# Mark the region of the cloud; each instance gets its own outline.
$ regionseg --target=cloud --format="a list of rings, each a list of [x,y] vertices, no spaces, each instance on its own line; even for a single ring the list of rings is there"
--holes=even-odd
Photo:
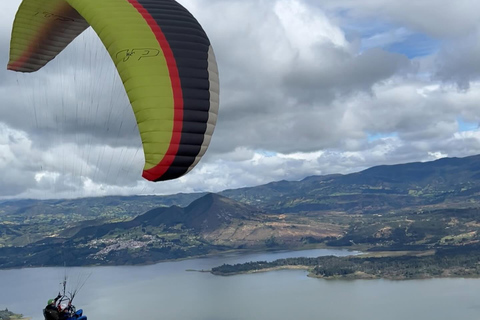
[[[443,50],[435,57],[436,66],[437,70],[434,77],[444,82],[452,82],[457,84],[460,89],[464,90],[469,89],[470,83],[480,80],[480,45],[478,39],[480,35],[480,29],[478,31],[465,37],[445,43]]]
[[[164,194],[180,192],[213,191],[256,185],[282,179],[295,180],[311,175],[354,172],[374,165],[433,160],[440,156],[464,156],[480,153],[480,132],[475,125],[480,122],[479,48],[477,42],[480,23],[479,11],[468,0],[452,1],[439,6],[435,0],[418,0],[414,6],[394,0],[326,0],[321,2],[309,0],[182,0],[183,4],[197,17],[209,36],[218,60],[221,84],[220,113],[211,145],[204,158],[193,171],[180,179],[155,184],[142,180],[143,154],[135,119],[120,79],[105,49],[94,32],[90,30],[76,40],[53,61],[39,72],[28,74],[0,71],[0,180],[0,198],[23,197],[49,198],[125,194]],[[20,1],[14,0],[2,5],[0,25],[0,58],[6,66],[13,17]]]
[[[0,122],[0,169],[2,173],[0,180],[0,194],[4,196],[13,196],[26,189],[34,183],[34,170],[36,159],[31,157],[32,153],[32,148],[31,143],[25,133],[11,129]]]
[[[259,1],[248,1],[244,4],[221,2],[214,11],[222,13],[215,22],[224,25],[255,25],[257,29],[254,33],[250,28],[218,28],[224,32],[232,35],[227,49],[220,46],[218,56],[228,60],[220,70],[228,75],[222,87],[222,107],[211,150],[215,153],[227,152],[239,146],[282,152],[309,151],[332,146],[344,137],[338,124],[346,111],[341,105],[333,103],[336,99],[360,92],[370,92],[375,83],[388,79],[401,69],[410,68],[407,57],[377,49],[368,50],[360,54],[354,50],[355,46],[346,40],[340,28],[334,25],[320,9],[312,10],[300,1],[277,1],[272,5]],[[218,35],[214,33],[213,37],[228,38],[222,34]]]
[[[349,19],[368,19],[388,21],[395,24],[404,26],[409,29],[418,31],[429,35],[436,38],[448,38],[452,39],[464,36],[478,29],[478,23],[480,16],[480,3],[469,1],[471,0],[446,1],[440,3],[436,0],[420,0],[415,2],[415,4],[403,2],[395,0],[365,0],[361,1],[353,0],[328,0],[320,2],[313,0],[307,0],[311,5],[324,7],[333,10],[340,10],[348,15]]]

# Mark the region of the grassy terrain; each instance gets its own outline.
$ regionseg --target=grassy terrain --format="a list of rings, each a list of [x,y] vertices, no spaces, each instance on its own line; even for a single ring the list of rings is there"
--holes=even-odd
[[[135,219],[122,220],[121,216],[114,216],[110,222],[105,218],[94,221],[79,221],[62,230],[61,219],[56,226],[40,221],[30,224],[25,224],[15,230],[15,222],[4,221],[2,225],[17,231],[3,234],[2,240],[5,248],[0,248],[0,267],[63,265],[64,261],[68,261],[69,265],[100,265],[143,264],[166,260],[184,258],[231,250],[301,249],[321,246],[327,248],[349,248],[366,252],[369,257],[401,256],[407,254],[422,255],[443,248],[465,248],[479,244],[480,224],[478,220],[480,209],[476,208],[462,209],[425,210],[410,212],[394,212],[383,215],[356,215],[341,213],[314,212],[298,214],[262,214],[247,218],[230,217],[228,223],[224,223],[213,229],[202,229],[200,224],[197,229],[182,222],[168,222],[160,219],[153,221],[140,216]],[[24,246],[18,246],[19,239],[34,241]],[[162,218],[152,213],[153,219]]]
[[[30,318],[24,318],[23,315],[19,314],[16,314],[12,312],[7,309],[3,310],[0,310],[0,320],[27,320]]]

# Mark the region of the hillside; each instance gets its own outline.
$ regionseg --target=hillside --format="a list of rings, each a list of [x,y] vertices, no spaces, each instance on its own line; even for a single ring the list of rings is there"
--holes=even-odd
[[[378,213],[394,210],[428,206],[440,208],[464,206],[480,202],[480,155],[461,158],[445,158],[433,161],[374,167],[357,173],[342,175],[311,176],[299,181],[280,181],[254,187],[227,190],[217,193],[245,204],[253,205],[268,212],[283,213],[322,211],[329,211],[356,213]],[[20,224],[26,220],[39,222],[46,219],[57,219],[63,222],[104,218],[121,220],[130,219],[149,210],[161,207],[179,206],[185,207],[207,193],[193,193],[162,196],[119,196],[61,200],[20,200],[0,201],[0,218]]]
[[[194,201],[188,206],[184,208],[176,206],[155,208],[131,220],[122,222],[109,223],[86,227],[79,230],[72,238],[100,238],[114,231],[123,230],[127,230],[143,226],[172,228],[178,225],[182,225],[186,228],[191,229],[192,232],[201,233],[205,231],[212,231],[227,226],[237,220],[254,219],[260,212],[257,208],[239,203],[235,201],[216,194],[208,194]]]
[[[480,155],[463,158],[445,158],[430,162],[405,164],[374,167],[361,172],[344,175],[312,176],[299,181],[290,182],[284,181],[270,183],[262,186],[224,191],[220,194],[244,203],[257,204],[269,212],[286,213],[321,211],[331,211],[368,214],[389,212],[393,210],[402,210],[428,206],[437,208],[454,207],[476,204],[480,202]]]
[[[90,265],[113,265],[151,263],[164,260],[183,258],[234,249],[257,248],[301,246],[303,237],[308,236],[317,239],[336,237],[342,234],[346,227],[326,222],[316,221],[306,218],[271,215],[253,207],[216,194],[207,194],[184,208],[177,206],[155,208],[130,220],[116,222],[100,223],[96,221],[81,221],[76,226],[22,246],[6,246],[0,249],[0,268],[36,266],[54,266],[66,263],[71,266]],[[28,231],[34,232],[33,224]]]
[[[3,310],[0,310],[0,320],[29,320],[29,318],[24,318],[23,315],[19,314],[16,314],[12,312],[7,309]]]
[[[279,181],[256,187],[225,191],[219,194],[184,194],[165,196],[114,197],[43,201],[35,200],[3,201],[0,205],[0,268],[27,266],[45,266],[62,265],[66,261],[71,265],[111,265],[149,263],[235,249],[303,248],[307,246],[359,246],[363,250],[427,250],[449,247],[455,248],[480,244],[480,173],[480,155],[466,158],[448,158],[430,162],[376,167],[348,175],[311,176],[300,181]]]

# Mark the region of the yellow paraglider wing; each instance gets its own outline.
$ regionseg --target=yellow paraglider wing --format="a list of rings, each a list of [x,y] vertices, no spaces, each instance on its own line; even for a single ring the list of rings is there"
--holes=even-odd
[[[196,19],[183,7],[174,0],[24,0],[17,13],[13,28],[8,69],[23,72],[33,72],[40,69],[57,55],[76,37],[91,25],[108,51],[121,77],[136,117],[145,155],[144,177],[152,182],[177,178],[188,172],[196,165],[207,149],[215,126],[219,103],[218,69],[210,41]]]

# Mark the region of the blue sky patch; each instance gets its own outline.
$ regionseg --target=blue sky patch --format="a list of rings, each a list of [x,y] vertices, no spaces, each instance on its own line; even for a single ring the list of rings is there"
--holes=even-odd
[[[433,54],[438,51],[441,45],[440,41],[427,36],[427,35],[417,33],[415,34],[410,34],[407,38],[400,42],[394,43],[384,48],[388,51],[398,53],[406,55],[410,59],[418,57],[427,56]]]
[[[278,153],[270,151],[257,149],[256,151],[255,149],[255,152],[266,157],[274,157],[278,155]]]
[[[368,142],[371,142],[382,139],[389,138],[397,137],[398,136],[396,132],[391,132],[393,133],[382,133],[368,134]]]
[[[433,54],[439,50],[442,42],[425,34],[416,32],[412,30],[386,22],[380,19],[376,20],[355,20],[348,16],[348,12],[336,13],[344,23],[341,27],[349,41],[357,39],[361,39],[361,45],[360,50],[363,51],[373,48],[381,48],[389,52],[402,54],[411,59],[413,58],[427,56]]]
[[[473,131],[478,129],[479,127],[479,123],[470,122],[464,121],[461,117],[457,117],[458,129],[459,132],[469,131]]]

